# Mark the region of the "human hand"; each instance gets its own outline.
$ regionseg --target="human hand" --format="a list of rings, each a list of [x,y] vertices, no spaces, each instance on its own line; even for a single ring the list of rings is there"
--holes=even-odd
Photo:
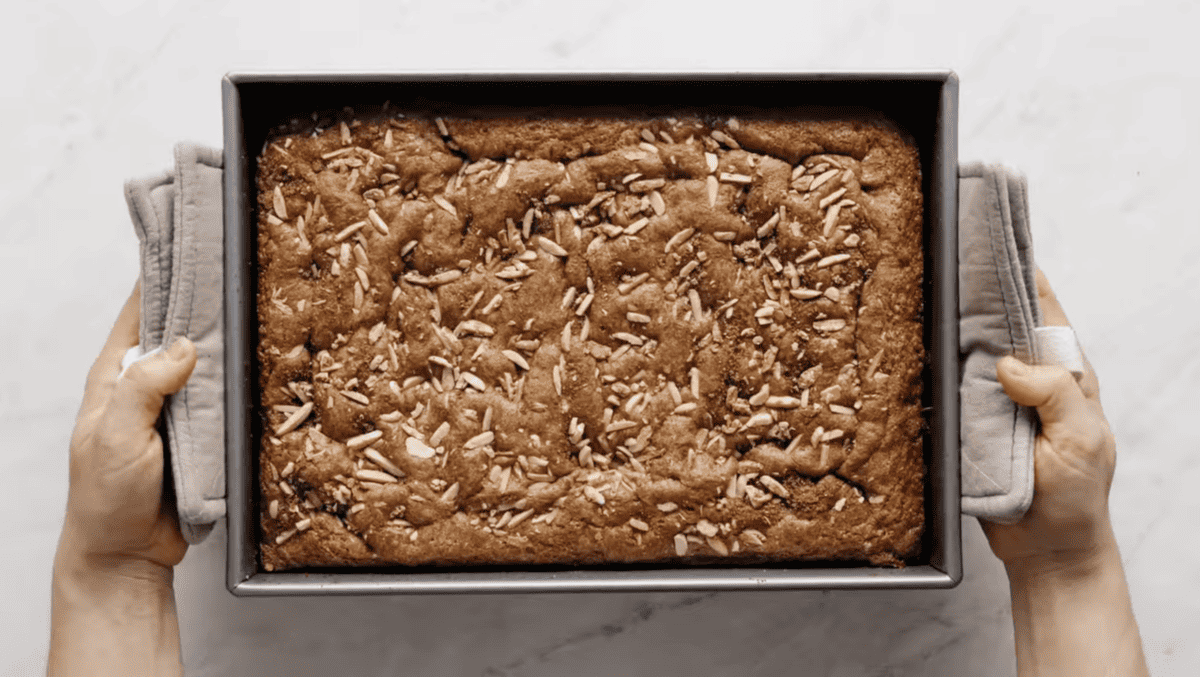
[[[181,561],[187,549],[173,506],[163,500],[163,444],[155,427],[165,396],[176,392],[184,386],[197,361],[194,344],[182,337],[166,351],[135,364],[118,380],[123,355],[138,342],[141,293],[139,280],[121,312],[106,343],[88,375],[85,392],[70,445],[70,485],[62,545],[73,554],[89,561],[118,565],[129,562],[139,565],[149,562],[169,569]]]
[[[1021,563],[1062,568],[1086,564],[1114,544],[1108,509],[1108,498],[1116,463],[1115,441],[1102,409],[1097,377],[1085,357],[1085,375],[1078,383],[1062,366],[1029,366],[1007,356],[997,364],[997,375],[1008,396],[1019,404],[1036,407],[1042,425],[1035,444],[1035,493],[1028,511],[1016,524],[1006,525],[980,520],[994,554],[1007,564]],[[1038,299],[1048,325],[1069,326],[1069,322],[1042,271],[1037,272]]]

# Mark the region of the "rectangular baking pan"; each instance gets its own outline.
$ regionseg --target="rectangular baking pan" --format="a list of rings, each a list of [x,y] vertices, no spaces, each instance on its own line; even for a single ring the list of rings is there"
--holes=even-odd
[[[227,517],[227,588],[237,596],[341,594],[503,593],[593,591],[656,591],[820,589],[950,588],[962,579],[959,451],[957,232],[957,77],[951,70],[926,72],[698,74],[395,74],[229,73],[222,81],[224,144]],[[256,162],[270,128],[326,110],[379,110],[385,101],[393,111],[434,106],[449,112],[482,106],[498,111],[570,105],[573,109],[656,106],[719,114],[744,106],[781,107],[821,106],[879,112],[906,130],[918,144],[922,166],[926,257],[925,289],[927,370],[924,405],[931,415],[927,441],[926,529],[920,557],[904,569],[799,562],[755,568],[549,567],[481,571],[425,568],[330,569],[269,573],[262,570],[258,558],[259,518],[257,469],[261,431],[256,409],[259,394],[255,360],[257,342],[255,188]]]

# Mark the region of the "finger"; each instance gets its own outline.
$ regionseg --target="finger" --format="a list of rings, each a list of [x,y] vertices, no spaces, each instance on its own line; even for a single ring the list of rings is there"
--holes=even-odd
[[[1087,404],[1083,392],[1071,374],[1065,368],[1055,365],[1029,366],[1010,356],[1001,359],[997,364],[997,376],[1006,393],[1015,403],[1036,408],[1044,427],[1060,425],[1089,427]]]
[[[116,383],[107,410],[111,416],[121,427],[131,431],[152,430],[161,410],[164,397],[179,391],[185,384],[194,369],[197,357],[194,344],[185,338],[180,338],[166,351],[132,365]]]
[[[1071,326],[1068,319],[1049,282],[1042,270],[1038,267],[1037,274],[1038,301],[1043,314],[1043,320],[1047,326]],[[1098,401],[1099,393],[1098,380],[1081,344],[1080,352],[1083,357],[1084,365],[1084,375],[1080,382],[1081,388],[1086,398]]]
[[[139,342],[140,303],[141,299],[140,278],[134,284],[133,290],[121,310],[106,342],[89,372],[81,412],[88,412],[100,406],[111,394],[113,386],[120,372],[121,361],[125,353]]]
[[[1038,267],[1036,275],[1036,280],[1039,306],[1042,311],[1044,323],[1048,326],[1071,326],[1069,321],[1048,280],[1042,270]]]

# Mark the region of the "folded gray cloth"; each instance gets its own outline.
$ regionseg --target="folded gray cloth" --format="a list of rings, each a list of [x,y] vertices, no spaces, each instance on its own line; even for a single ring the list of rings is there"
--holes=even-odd
[[[1064,364],[1079,377],[1083,363],[1073,331],[1064,327],[1040,327],[1025,178],[1000,166],[971,164],[960,167],[959,213],[962,488],[962,511],[999,522],[1013,522],[1025,513],[1033,497],[1033,445],[1037,430],[1036,412],[1010,402],[995,377],[995,362],[1008,353],[1028,362]],[[222,158],[220,151],[183,144],[177,146],[175,171],[126,184],[126,196],[142,250],[142,296],[141,354],[168,344],[178,336],[186,336],[198,345],[199,362],[187,385],[165,405],[166,439],[181,525],[188,542],[198,543],[225,513],[222,300],[223,243]]]
[[[1026,180],[1022,175],[1000,166],[975,163],[959,167],[959,291],[961,371],[960,375],[962,512],[1002,523],[1016,522],[1028,509],[1034,494],[1034,442],[1039,427],[1035,410],[1012,403],[996,378],[996,362],[1007,354],[1031,364],[1063,364],[1079,378],[1083,372],[1082,357],[1073,331],[1067,327],[1040,327],[1042,319],[1037,296],[1036,275],[1029,224]]]
[[[167,436],[164,442],[183,536],[191,543],[201,542],[225,512],[223,286],[223,160],[222,151],[181,143],[175,149],[175,170],[125,184],[126,199],[141,248],[142,295],[139,334],[141,355],[146,355],[184,335],[196,344],[198,363],[184,388],[165,402],[163,416]]]

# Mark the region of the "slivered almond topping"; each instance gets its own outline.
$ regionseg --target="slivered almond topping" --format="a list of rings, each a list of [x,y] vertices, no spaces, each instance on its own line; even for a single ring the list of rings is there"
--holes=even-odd
[[[634,529],[644,532],[649,532],[649,525],[645,522],[639,519],[635,518],[630,518],[628,524]]]
[[[631,322],[645,324],[651,322],[651,318],[647,315],[630,311],[626,313],[627,320]]]
[[[824,172],[815,178],[807,190],[814,191],[826,182],[839,174],[841,170],[834,168]]]
[[[824,433],[821,438],[821,442],[827,442],[839,439],[844,436],[844,431],[839,429],[835,429]]]
[[[584,316],[594,299],[594,294],[588,293],[583,298],[575,312],[576,316]]]
[[[552,255],[560,257],[564,257],[568,256],[568,252],[557,243],[545,237],[539,236],[537,243],[540,249]]]
[[[699,406],[694,402],[690,402],[677,405],[673,411],[674,414],[684,414],[692,412],[696,410]]]
[[[771,396],[766,399],[765,404],[768,408],[782,408],[786,409],[797,408],[801,406],[801,400],[797,398],[788,396]]]
[[[750,176],[743,174],[722,172],[719,176],[721,182],[744,184],[750,184],[754,180]]]
[[[446,271],[433,275],[426,279],[427,286],[439,286],[457,280],[463,276],[463,271],[455,269]]]
[[[530,370],[530,366],[524,357],[515,351],[506,349],[501,351],[501,354],[510,360],[517,366],[526,371]]]
[[[279,513],[279,501],[276,499],[274,499],[270,502],[268,510],[269,516],[273,519],[277,518]]]
[[[469,449],[478,449],[481,447],[485,447],[495,441],[496,441],[496,434],[489,430],[480,433],[474,437],[470,438],[462,447]]]
[[[746,422],[743,427],[748,428],[758,427],[771,425],[774,421],[772,414],[769,412],[764,411],[752,415]]]
[[[500,173],[495,185],[496,189],[503,189],[508,183],[511,174],[512,164],[506,163]]]
[[[460,325],[460,329],[465,333],[485,337],[490,337],[495,334],[495,330],[492,326],[477,320],[472,319],[463,321]]]
[[[819,209],[823,210],[840,199],[846,193],[847,189],[843,186],[819,201]]]
[[[451,427],[449,423],[444,420],[430,437],[428,442],[431,447],[438,447],[449,433]]]
[[[678,406],[682,404],[682,395],[675,383],[672,381],[667,381],[667,386],[669,394],[670,394],[675,405]]]
[[[649,273],[641,273],[631,279],[627,282],[618,285],[618,292],[623,295],[627,294],[649,278]]]
[[[458,497],[460,490],[460,482],[455,482],[440,496],[440,500],[447,503],[452,502]]]
[[[453,216],[457,217],[457,212],[453,204],[452,204],[444,197],[440,195],[433,196],[433,201],[440,207],[449,213]]]
[[[713,233],[714,240],[715,239],[722,242],[733,242],[736,238],[736,233],[732,231],[718,231]]]
[[[722,540],[713,537],[705,538],[706,543],[718,554],[722,556],[729,556],[729,550]]]
[[[831,413],[852,416],[856,414],[856,412],[853,408],[835,404],[829,404],[828,407]]]
[[[398,479],[390,474],[376,470],[363,468],[355,471],[354,475],[357,479],[367,481],[386,484],[387,483],[398,483]]]
[[[688,542],[685,535],[681,534],[676,534],[674,537],[674,546],[676,555],[682,557],[686,555],[688,550]]]
[[[820,259],[820,253],[816,248],[812,248],[796,261],[797,264],[801,264],[813,260]]]
[[[717,200],[719,188],[719,183],[717,177],[710,174],[706,180],[706,185],[708,200],[710,208],[715,207]]]
[[[613,332],[612,337],[627,343],[637,346],[641,346],[644,344],[644,340],[640,337],[626,332]]]
[[[480,314],[485,315],[489,314],[498,308],[501,304],[503,300],[502,294],[498,293],[480,310]]]
[[[280,186],[276,185],[274,189],[273,194],[273,205],[275,213],[277,214],[279,218],[286,221],[288,217],[285,200]]]
[[[718,142],[735,149],[740,149],[739,145],[733,138],[718,130],[713,130],[710,134],[711,137]]]
[[[360,243],[356,243],[353,248],[354,258],[358,265],[365,269],[365,268],[369,267],[369,260],[365,250]]]
[[[573,320],[564,325],[561,336],[561,345],[563,353],[569,353],[571,349],[571,333],[573,329]]]
[[[658,190],[653,190],[649,196],[650,204],[656,215],[661,216],[665,213],[665,202],[661,194]]]
[[[365,406],[370,404],[370,401],[368,397],[357,392],[346,390],[340,390],[341,394],[346,397],[346,398]]]
[[[349,450],[354,451],[366,447],[382,438],[383,432],[378,430],[373,431],[349,438],[345,444]]]
[[[781,498],[787,498],[791,495],[786,488],[774,478],[766,475],[759,478],[759,482],[770,492]]]
[[[404,472],[389,459],[385,457],[378,451],[372,448],[368,448],[364,453],[366,457],[392,475],[399,477],[404,477]]]
[[[405,442],[407,452],[412,456],[417,458],[426,459],[432,458],[436,453],[434,449],[415,437],[408,437]]]
[[[364,290],[369,289],[370,287],[370,281],[368,276],[366,272],[360,267],[356,267],[354,270],[359,282]]]
[[[840,512],[844,507],[846,505],[847,499],[843,497],[838,499],[835,503],[832,509],[835,512]]]
[[[800,288],[801,289],[792,289],[788,292],[795,298],[803,300],[810,300],[822,296],[822,292],[816,290]]]
[[[717,535],[718,529],[716,525],[705,519],[701,519],[696,525],[697,530],[703,535],[707,537],[713,537]]]
[[[486,392],[487,389],[485,384],[480,377],[471,372],[463,372],[462,375],[465,382],[472,387],[481,392]]]
[[[832,206],[826,214],[823,227],[823,236],[827,238],[836,225],[840,214],[841,207],[840,203]]]
[[[750,405],[756,407],[761,406],[768,401],[770,394],[770,389],[769,384],[764,384],[759,391],[749,398]]]
[[[296,534],[296,529],[291,529],[278,535],[275,539],[276,545],[281,544],[289,539]]]
[[[688,297],[691,304],[693,315],[693,320],[698,322],[703,320],[703,311],[700,299],[698,293],[695,289],[688,289]]]
[[[634,172],[629,174],[628,174],[622,178],[621,183],[628,184],[642,176],[642,172]]]
[[[719,164],[718,157],[713,153],[709,152],[705,152],[704,155],[709,173],[716,173]]]
[[[649,218],[644,217],[632,223],[624,229],[624,234],[632,235],[642,231],[649,222]]]
[[[844,262],[851,258],[851,254],[835,254],[821,258],[816,267],[819,269],[824,268]]]
[[[438,129],[441,136],[446,137],[450,136],[447,126],[442,118],[438,117],[439,118],[435,118],[435,123]]]
[[[662,188],[666,183],[665,179],[660,178],[656,179],[646,179],[633,182],[629,184],[630,191],[636,193],[643,193]]]
[[[832,319],[822,320],[813,323],[813,328],[821,332],[830,332],[839,331],[845,327],[847,323],[844,319],[836,318]]]
[[[584,495],[590,500],[601,506],[605,505],[606,500],[603,494],[597,489],[589,485],[585,485],[583,488]]]
[[[678,232],[671,237],[666,244],[664,249],[664,253],[668,253],[675,247],[685,242],[693,236],[695,232],[694,228],[689,227]]]
[[[433,355],[428,358],[429,362],[451,369],[453,368],[453,364],[445,358],[437,355]]]
[[[275,428],[274,435],[281,436],[296,429],[311,413],[313,409],[313,403],[309,402],[304,404],[300,407],[280,425]]]
[[[381,234],[385,236],[389,235],[389,229],[386,223],[374,209],[368,210],[368,219],[373,227]]]

